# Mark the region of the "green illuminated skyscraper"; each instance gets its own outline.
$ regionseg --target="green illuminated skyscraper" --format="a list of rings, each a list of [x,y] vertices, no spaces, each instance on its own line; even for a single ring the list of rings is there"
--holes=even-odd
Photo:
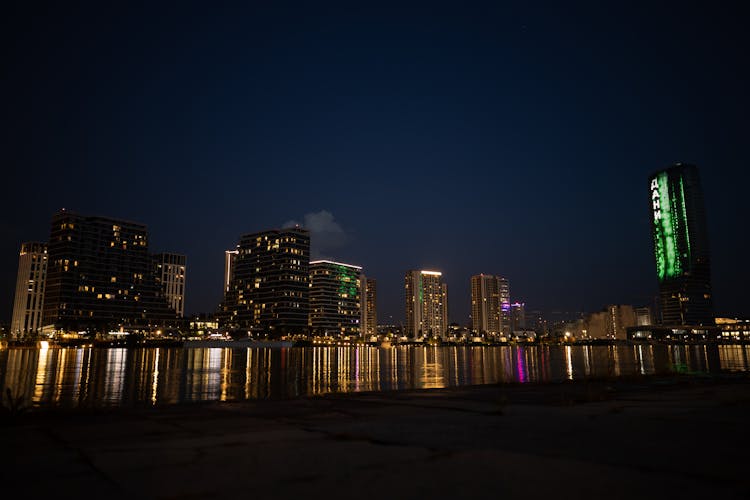
[[[649,177],[651,219],[657,275],[659,282],[661,318],[663,324],[701,325],[713,325],[713,318],[710,273],[710,258],[703,197],[697,166],[679,163],[667,169],[658,172]]]

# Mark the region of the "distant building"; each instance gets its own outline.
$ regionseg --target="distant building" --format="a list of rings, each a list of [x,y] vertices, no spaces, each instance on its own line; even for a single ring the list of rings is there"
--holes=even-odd
[[[405,274],[406,322],[406,335],[413,338],[427,337],[431,335],[443,337],[447,334],[448,322],[447,285],[442,282],[442,273],[436,271],[412,270]]]
[[[360,336],[360,323],[362,315],[361,310],[361,299],[362,295],[360,275],[362,268],[358,266],[325,260],[310,261],[309,324],[312,333],[333,336]]]
[[[539,336],[544,336],[549,333],[548,324],[541,311],[537,310],[530,311],[526,311],[526,328],[532,330]]]
[[[516,302],[516,303],[511,304],[510,317],[511,315],[511,331],[513,332],[526,330],[526,322],[525,307],[525,303]]]
[[[639,307],[634,310],[636,317],[636,326],[647,326],[653,324],[653,318],[652,313],[650,308],[646,306],[642,307]]]
[[[502,313],[501,302],[502,278],[492,275],[479,274],[471,277],[472,331],[477,334],[485,334],[493,337],[502,333],[501,324]]]
[[[746,341],[750,340],[750,320],[734,318],[715,318],[715,322],[720,331],[720,337],[723,340],[738,341]]]
[[[224,326],[243,328],[276,337],[308,331],[309,295],[309,264],[310,236],[307,230],[296,228],[278,229],[248,234],[241,237],[233,263],[229,287],[222,305],[221,316]]]
[[[108,217],[86,216],[63,210],[53,216],[48,247],[48,266],[43,315],[44,331],[84,331],[100,333],[119,328],[146,330],[163,325],[166,320],[174,320],[175,314],[168,306],[155,279],[151,256],[148,251],[148,233],[145,225]]]
[[[10,332],[15,337],[21,337],[31,334],[38,334],[42,326],[42,316],[47,270],[48,263],[47,244],[38,242],[28,242],[21,245],[11,328]]]
[[[174,312],[176,317],[180,318],[184,317],[185,295],[186,265],[186,255],[171,253],[162,253],[152,256],[156,281],[161,289],[161,295]]]
[[[501,308],[500,319],[500,328],[503,334],[507,339],[510,335],[512,330],[510,293],[509,288],[509,281],[505,278],[500,277],[499,280],[499,291]]]
[[[381,324],[377,326],[377,334],[381,336],[390,335],[394,336],[399,337],[403,335],[403,325],[385,324]]]
[[[604,310],[587,315],[585,319],[585,337],[597,339],[624,340],[627,338],[627,329],[636,325],[636,315],[633,306],[629,305],[609,305]]]
[[[217,319],[211,314],[201,313],[203,314],[196,314],[189,318],[188,326],[188,330],[191,336],[198,337],[205,337],[218,331],[219,325]]]
[[[361,299],[361,307],[362,317],[360,325],[362,334],[368,336],[377,335],[377,283],[375,279],[361,275],[361,286],[362,290]]]
[[[694,165],[678,163],[649,177],[650,191],[650,204],[657,277],[659,282],[661,318],[661,323],[667,325],[713,325],[712,300],[710,269],[710,258],[703,197],[698,170]]]
[[[233,270],[236,259],[239,252],[238,250],[225,250],[224,271],[224,293],[227,293],[229,290],[233,274]]]

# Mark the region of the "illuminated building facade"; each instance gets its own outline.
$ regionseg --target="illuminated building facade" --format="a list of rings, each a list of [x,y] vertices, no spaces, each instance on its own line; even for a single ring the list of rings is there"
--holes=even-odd
[[[442,282],[442,273],[437,271],[411,270],[405,274],[406,316],[406,335],[413,338],[418,338],[430,336],[437,336],[441,337],[446,336],[448,325],[447,285]]]
[[[153,256],[154,273],[157,284],[160,288],[160,294],[174,312],[177,318],[181,318],[184,316],[185,294],[186,264],[186,255],[171,253],[161,253]]]
[[[276,337],[288,334],[306,333],[308,329],[309,297],[309,264],[310,238],[307,230],[296,227],[284,229],[263,231],[242,236],[238,245],[229,287],[223,308],[222,321],[232,325]]]
[[[499,292],[501,312],[500,313],[500,328],[503,336],[508,337],[511,333],[512,329],[511,320],[511,307],[509,287],[509,281],[505,278],[499,277]]]
[[[309,298],[310,304],[309,325],[313,333],[317,335],[338,336],[358,336],[361,332],[360,323],[362,315],[361,306],[362,293],[361,282],[361,267],[327,260],[310,261],[310,285]]]
[[[229,250],[225,251],[224,270],[224,294],[229,290],[233,274],[233,268],[239,251],[235,249],[236,250]]]
[[[647,326],[653,324],[651,308],[645,306],[643,307],[639,307],[634,309],[635,314],[636,318],[636,326]]]
[[[713,325],[710,260],[703,199],[698,170],[694,165],[678,164],[656,173],[649,178],[650,192],[650,208],[657,276],[659,283],[661,318],[662,324],[687,325]]]
[[[471,277],[472,330],[476,333],[494,336],[501,333],[501,316],[502,312],[500,295],[502,286],[500,277],[490,275],[480,274]]]
[[[32,242],[22,243],[20,251],[18,271],[11,327],[11,334],[16,337],[21,337],[31,334],[38,334],[42,326],[42,316],[48,261],[47,248],[46,243]]]
[[[360,325],[362,334],[369,336],[377,335],[377,283],[375,279],[361,275],[361,286],[362,290],[361,299],[361,303],[362,319]]]
[[[525,303],[516,302],[516,303],[511,304],[510,314],[511,322],[511,332],[521,331],[526,329]]]
[[[627,329],[637,325],[637,319],[635,308],[630,305],[608,305],[604,310],[586,315],[585,326],[586,333],[585,337],[598,339],[625,340],[627,337]]]
[[[123,326],[128,328],[145,329],[175,317],[175,313],[168,306],[155,279],[152,256],[148,252],[147,226],[133,222],[98,216],[85,216],[63,210],[53,216],[48,247],[48,268],[43,313],[43,323],[45,331],[85,331],[100,333]]]

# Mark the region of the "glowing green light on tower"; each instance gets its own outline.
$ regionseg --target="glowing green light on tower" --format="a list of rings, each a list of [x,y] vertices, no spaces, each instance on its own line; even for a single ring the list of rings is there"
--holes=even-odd
[[[651,182],[654,234],[655,252],[657,275],[660,281],[681,275],[683,270],[682,261],[678,246],[678,233],[687,231],[687,219],[685,209],[684,192],[682,192],[682,179],[680,179],[681,200],[676,198],[671,191],[667,172],[661,172]]]

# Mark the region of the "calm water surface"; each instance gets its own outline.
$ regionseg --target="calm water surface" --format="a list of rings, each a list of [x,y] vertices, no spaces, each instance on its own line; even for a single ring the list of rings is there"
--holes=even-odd
[[[148,348],[136,349],[114,348],[12,348],[0,350],[0,387],[4,394],[7,388],[35,407],[57,406],[72,407],[156,405],[198,401],[290,398],[336,392],[383,391],[498,383],[552,382],[607,376],[624,376],[686,372],[749,371],[750,345],[637,345],[633,346],[564,346],[440,347],[403,346],[388,348],[367,347],[229,348]]]

